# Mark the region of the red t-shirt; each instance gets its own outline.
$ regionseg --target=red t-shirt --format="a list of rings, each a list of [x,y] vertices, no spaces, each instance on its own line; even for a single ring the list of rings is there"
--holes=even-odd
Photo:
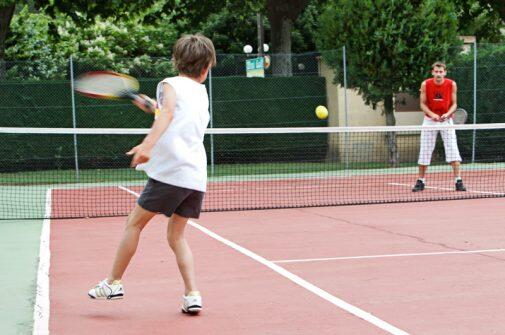
[[[427,100],[427,105],[430,110],[436,114],[440,116],[448,112],[449,109],[452,104],[453,82],[451,79],[444,78],[443,84],[437,85],[433,77],[425,81],[426,96]]]

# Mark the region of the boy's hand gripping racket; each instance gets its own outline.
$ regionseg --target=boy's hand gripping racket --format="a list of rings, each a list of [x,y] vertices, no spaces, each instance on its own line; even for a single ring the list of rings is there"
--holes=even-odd
[[[139,84],[135,78],[128,75],[118,73],[111,71],[92,71],[79,76],[75,82],[75,90],[81,94],[92,98],[103,99],[127,99],[138,102],[145,107],[145,111],[158,115],[159,112],[152,100],[138,94]]]

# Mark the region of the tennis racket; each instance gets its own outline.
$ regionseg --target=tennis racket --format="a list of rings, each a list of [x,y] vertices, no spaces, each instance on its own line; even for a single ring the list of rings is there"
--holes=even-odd
[[[139,82],[135,78],[131,76],[110,71],[94,71],[92,72],[88,72],[78,77],[75,83],[75,91],[85,96],[98,99],[128,99],[134,101],[141,101],[147,109],[156,115],[159,113],[154,104],[149,100],[144,98],[138,94],[139,86]]]
[[[457,108],[455,112],[454,111],[453,123],[456,124],[465,124],[468,116],[467,111],[462,108]]]

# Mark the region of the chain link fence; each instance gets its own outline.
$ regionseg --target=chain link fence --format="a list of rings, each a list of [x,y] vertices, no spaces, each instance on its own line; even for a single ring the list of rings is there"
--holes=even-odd
[[[73,80],[85,72],[108,69],[132,75],[139,80],[141,92],[154,97],[157,83],[164,78],[175,75],[170,58],[143,58],[111,60],[107,59],[69,59],[57,64],[44,64],[40,62],[5,62],[4,77],[0,82],[0,127],[75,128],[149,128],[154,117],[142,112],[127,101],[91,99],[75,93],[72,89]],[[252,55],[218,55],[218,64],[211,72],[205,84],[209,94],[211,121],[210,128],[313,126],[327,126],[327,120],[319,120],[314,113],[316,106],[327,104],[325,78],[320,76],[318,70],[320,58],[318,53],[296,55],[270,55],[273,65],[280,59],[290,59],[292,66],[286,73],[286,68],[277,69],[265,63],[263,77],[248,78],[245,61],[258,58]],[[142,137],[98,136],[75,135],[72,140],[54,141],[47,137],[40,137],[36,144],[26,140],[26,136],[11,135],[10,144],[16,136],[20,139],[9,149],[4,150],[9,157],[15,157],[17,163],[9,164],[8,171],[27,170],[36,165],[37,158],[54,157],[50,164],[45,164],[45,169],[75,169],[78,177],[80,169],[93,168],[107,168],[113,166],[128,166],[128,158],[124,156],[125,149],[140,141]],[[206,145],[211,165],[228,161],[228,156],[220,154],[220,148],[225,147],[238,153],[256,139],[250,138],[245,142],[223,137],[206,136]],[[316,135],[309,138],[307,145],[318,147],[327,140],[324,136]],[[273,144],[266,140],[262,147],[255,143],[259,154]],[[287,147],[275,148],[278,153],[292,150]],[[289,146],[291,141],[283,141]]]
[[[337,78],[343,83],[352,82],[353,74],[347,71],[346,63],[330,64],[326,61],[337,55],[346,57],[345,49],[319,53],[289,54],[268,54],[264,57],[248,54],[218,54],[218,62],[205,83],[209,94],[211,119],[210,128],[362,126],[385,125],[385,120],[381,106],[374,108],[367,106],[357,91],[335,84]],[[176,75],[169,58],[143,57],[123,59],[70,59],[49,63],[41,62],[3,62],[0,81],[0,127],[87,128],[148,128],[152,123],[152,116],[142,112],[127,101],[96,100],[74,94],[71,82],[81,74],[89,71],[108,69],[132,75],[139,79],[141,92],[154,96],[157,83],[164,77]],[[505,122],[505,44],[478,44],[457,51],[449,63],[448,76],[458,83],[458,104],[469,113],[468,123],[488,123]],[[73,142],[53,148],[61,157],[74,157],[74,166],[106,167],[109,161],[123,159],[123,152],[113,149],[126,147],[126,143],[115,143],[121,139],[104,137],[96,138],[75,136]],[[397,125],[420,125],[422,119],[416,93],[396,97]],[[328,157],[337,152],[337,159],[346,160],[351,152],[361,152],[365,158],[367,151],[373,151],[376,143],[350,143],[345,137],[339,142],[344,144],[345,152],[336,148],[328,148]],[[484,158],[488,153],[479,149],[479,144],[489,140],[483,132],[461,140],[466,159]],[[230,146],[209,135],[206,140],[212,166],[221,159],[217,153],[220,145]],[[25,141],[20,141],[13,157],[35,157],[39,154]],[[418,148],[404,147],[399,139],[400,158],[410,162],[418,152]],[[313,112],[318,105],[327,106],[330,112],[328,119],[319,120]],[[308,140],[319,148],[324,141],[329,146],[336,141],[317,134]],[[248,66],[259,59],[264,66],[259,72]],[[238,152],[249,143],[235,143],[232,147]],[[404,143],[415,143],[409,137],[406,133]],[[118,151],[118,157],[110,158],[110,152]],[[56,143],[46,143],[50,149]],[[263,143],[268,149],[269,143]]]
[[[4,77],[0,79],[0,112],[1,116],[0,127],[34,127],[125,128],[148,127],[152,120],[125,101],[103,100],[94,100],[74,94],[71,87],[71,81],[85,72],[106,69],[129,74],[137,78],[140,83],[140,91],[154,97],[157,83],[164,78],[175,75],[170,59],[140,57],[132,59],[67,59],[52,65],[41,62],[4,62]],[[317,105],[326,105],[326,95],[325,78],[321,77],[319,70],[321,60],[318,53],[286,55],[268,55],[272,66],[265,65],[263,78],[247,78],[246,61],[257,57],[243,54],[218,55],[218,64],[211,72],[205,83],[208,89],[213,119],[213,127],[267,127],[290,126],[324,126],[327,122],[318,120],[313,112]],[[287,72],[285,68],[275,69],[275,64],[281,63],[281,59],[289,59],[291,67]]]
[[[71,59],[48,63],[43,61],[24,61],[4,62],[0,87],[0,100],[1,126],[73,127],[72,112],[76,113],[76,127],[143,127],[149,125],[150,119],[135,110],[130,104],[120,101],[100,101],[74,95],[73,101],[70,80],[87,71],[108,69],[132,75],[139,79],[142,91],[153,96],[158,81],[175,73],[169,58],[151,58],[144,56],[127,59]],[[218,64],[212,71],[206,83],[212,105],[213,127],[324,126],[325,122],[314,118],[313,108],[320,104],[326,105],[331,94],[331,83],[336,76],[322,58],[321,52],[283,55],[265,55],[270,60],[265,63],[264,78],[247,78],[246,62],[257,57],[257,55],[238,54],[218,54]],[[483,123],[504,122],[505,115],[505,44],[480,44],[468,46],[448,62],[448,77],[455,79],[458,84],[458,105],[466,110],[470,117],[468,123]],[[354,126],[374,125],[370,116],[363,117],[360,113],[367,107],[357,92],[340,92],[339,108],[343,118],[332,124],[340,126]],[[415,91],[413,97],[397,96],[397,112],[419,110]],[[347,72],[343,64],[331,64],[339,69],[335,74],[352,82],[353,74]],[[323,53],[342,53],[342,49]]]

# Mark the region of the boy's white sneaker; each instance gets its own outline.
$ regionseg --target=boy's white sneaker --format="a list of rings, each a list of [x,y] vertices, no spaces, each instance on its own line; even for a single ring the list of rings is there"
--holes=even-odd
[[[183,297],[182,311],[183,313],[194,314],[198,314],[202,309],[202,298],[199,292],[197,291],[192,291],[185,295]]]
[[[122,299],[124,295],[123,287],[120,281],[116,280],[110,284],[107,283],[107,279],[100,282],[93,288],[88,292],[88,296],[93,299],[105,299],[109,300]]]

